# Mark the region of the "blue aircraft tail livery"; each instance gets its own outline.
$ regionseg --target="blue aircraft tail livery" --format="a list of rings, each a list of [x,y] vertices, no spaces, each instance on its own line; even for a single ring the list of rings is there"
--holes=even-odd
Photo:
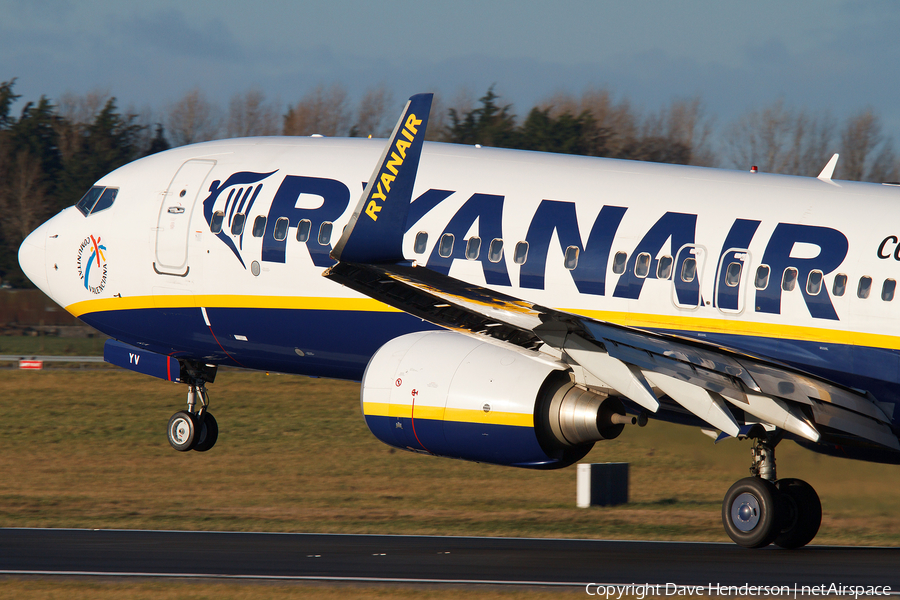
[[[402,240],[406,227],[408,213],[431,106],[433,94],[420,94],[410,98],[401,117],[394,130],[376,169],[369,180],[360,203],[354,212],[344,233],[331,254],[334,259],[351,262],[372,263],[397,262],[403,259]]]

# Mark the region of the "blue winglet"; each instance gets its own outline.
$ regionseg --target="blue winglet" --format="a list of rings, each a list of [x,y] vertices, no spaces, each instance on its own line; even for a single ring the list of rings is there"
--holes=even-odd
[[[331,257],[337,261],[374,264],[399,262],[403,260],[402,241],[406,228],[406,222],[433,97],[433,94],[418,94],[410,98],[382,156],[365,189],[362,197],[340,239],[331,252]]]

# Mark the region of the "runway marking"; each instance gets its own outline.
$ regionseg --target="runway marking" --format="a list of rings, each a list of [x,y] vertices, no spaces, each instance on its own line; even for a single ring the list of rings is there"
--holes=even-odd
[[[594,585],[625,585],[623,584],[607,584],[591,582],[552,582],[505,580],[397,578],[339,576],[313,576],[245,575],[178,573],[113,572],[93,571],[0,570],[0,575],[39,576],[51,576],[70,577],[74,576],[97,577],[192,579],[260,580],[293,581],[318,581],[419,584],[466,584],[577,587],[582,587],[590,583]]]
[[[149,533],[168,534],[216,534],[245,536],[312,536],[335,537],[380,538],[398,538],[466,540],[500,540],[602,543],[688,545],[703,546],[723,546],[731,548],[738,548],[734,543],[718,541],[613,539],[605,538],[572,538],[538,537],[488,536],[406,534],[355,534],[308,532],[287,532],[204,530],[173,530],[127,529],[116,528],[110,529],[86,528],[18,527],[0,527],[0,534],[4,531],[57,531]],[[814,549],[898,550],[899,546],[880,546],[828,545],[810,544],[804,548]]]
[[[433,535],[423,534],[355,534],[308,532],[277,532],[255,531],[201,530],[172,530],[79,528],[25,527],[0,527],[0,532],[7,530],[14,531],[68,531],[99,532],[119,532],[198,534],[256,535],[273,536],[309,536],[387,538],[445,539],[462,540],[507,540],[612,543],[659,544],[716,545],[735,547],[732,542],[716,542],[665,540],[644,540],[589,538],[522,537],[502,536]],[[881,548],[876,546],[815,546],[825,548]]]

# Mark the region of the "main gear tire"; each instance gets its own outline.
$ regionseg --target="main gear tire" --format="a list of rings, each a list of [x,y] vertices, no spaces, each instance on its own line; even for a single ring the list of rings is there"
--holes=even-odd
[[[821,524],[822,510],[820,499],[812,486],[803,480],[791,478],[787,478],[776,481],[776,487],[783,500],[784,511],[782,526],[774,541],[777,546],[787,549],[799,548],[808,544],[816,535]]]
[[[722,507],[722,518],[725,529],[730,538],[739,545],[748,548],[762,548],[772,543],[780,532],[780,493],[772,482],[755,477],[749,477],[740,480],[731,486],[725,496]]]

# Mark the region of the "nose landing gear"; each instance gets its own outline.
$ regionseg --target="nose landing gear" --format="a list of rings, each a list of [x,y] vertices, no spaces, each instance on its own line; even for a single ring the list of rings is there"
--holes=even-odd
[[[167,429],[167,434],[170,445],[176,450],[182,452],[193,450],[204,452],[210,449],[215,445],[218,435],[218,424],[213,415],[208,411],[209,399],[204,382],[190,384],[187,400],[188,406],[187,410],[177,412],[170,418]]]
[[[783,548],[790,549],[804,546],[814,538],[820,526],[822,513],[820,500],[812,486],[802,480],[790,478],[776,480],[774,448],[783,436],[780,432],[772,433],[760,433],[755,437],[753,449],[753,464],[750,469],[753,476],[739,480],[726,493],[722,508],[723,525],[730,538],[739,545],[750,548],[761,548],[773,543]]]

